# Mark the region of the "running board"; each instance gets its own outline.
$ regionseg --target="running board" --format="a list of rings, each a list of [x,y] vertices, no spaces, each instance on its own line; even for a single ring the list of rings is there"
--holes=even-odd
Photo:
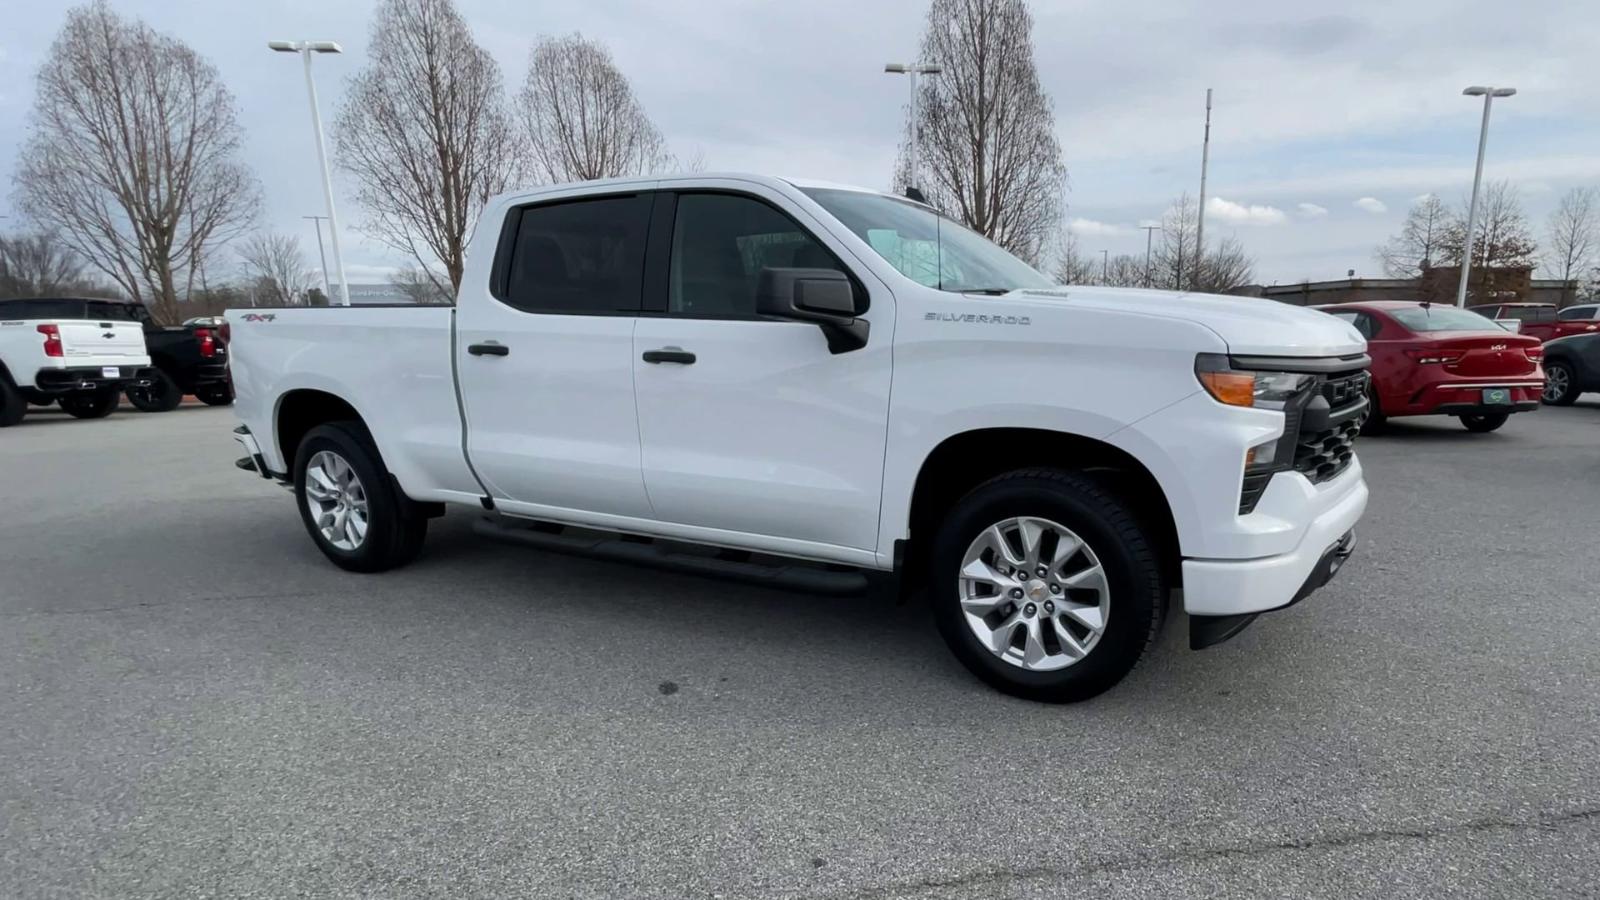
[[[871,583],[862,570],[826,568],[821,564],[785,560],[771,563],[754,561],[748,552],[729,550],[714,551],[716,555],[702,555],[673,549],[676,542],[665,542],[646,537],[593,531],[534,521],[526,523],[484,517],[476,522],[473,529],[480,535],[497,540],[548,550],[726,579],[780,589],[822,594],[845,595],[865,592]]]

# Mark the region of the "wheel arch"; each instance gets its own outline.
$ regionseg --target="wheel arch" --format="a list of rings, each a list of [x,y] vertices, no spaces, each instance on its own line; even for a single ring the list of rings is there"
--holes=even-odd
[[[273,417],[275,443],[287,470],[292,470],[296,453],[304,435],[317,426],[337,421],[354,421],[366,428],[366,420],[352,404],[338,395],[318,389],[302,388],[288,391],[279,398]]]
[[[1099,474],[1133,507],[1141,522],[1148,528],[1171,586],[1178,586],[1181,572],[1177,527],[1169,499],[1152,471],[1131,453],[1106,441],[1065,432],[1030,428],[988,427],[959,432],[943,439],[924,459],[914,482],[906,527],[907,541],[899,560],[906,573],[920,573],[926,550],[945,513],[971,490],[1000,474],[1026,468],[1050,468]]]

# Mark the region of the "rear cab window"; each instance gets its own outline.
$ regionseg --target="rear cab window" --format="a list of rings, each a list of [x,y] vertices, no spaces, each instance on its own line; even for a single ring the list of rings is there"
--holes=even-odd
[[[514,230],[498,297],[507,304],[527,312],[559,314],[635,314],[641,307],[644,259],[652,199],[651,194],[629,194],[564,200],[546,205],[525,207],[510,214],[505,228]]]

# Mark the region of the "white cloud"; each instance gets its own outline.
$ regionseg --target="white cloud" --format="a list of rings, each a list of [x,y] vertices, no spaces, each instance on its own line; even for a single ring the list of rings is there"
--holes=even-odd
[[[1435,194],[1431,192],[1427,192],[1413,197],[1411,201],[1414,204],[1424,203],[1435,198]]]
[[[1367,196],[1354,201],[1353,205],[1357,208],[1364,211],[1375,214],[1379,214],[1386,213],[1388,209],[1387,205],[1381,201],[1373,197]]]
[[[1131,233],[1131,229],[1124,226],[1085,218],[1073,218],[1069,222],[1067,227],[1076,235],[1098,237],[1123,235]]]
[[[1220,197],[1212,197],[1207,201],[1206,210],[1208,214],[1223,222],[1236,225],[1276,225],[1286,223],[1289,217],[1281,210],[1273,206],[1240,204]]]
[[[1329,211],[1324,207],[1317,204],[1306,202],[1297,203],[1297,210],[1303,216],[1309,218],[1318,218],[1325,217]]]

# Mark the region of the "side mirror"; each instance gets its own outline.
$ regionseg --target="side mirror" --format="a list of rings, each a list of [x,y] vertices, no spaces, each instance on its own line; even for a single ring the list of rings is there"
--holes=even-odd
[[[836,354],[862,348],[868,343],[869,323],[857,315],[854,287],[848,276],[834,269],[810,268],[769,268],[761,269],[756,298],[757,313],[764,315],[816,323],[824,332],[831,352]]]

